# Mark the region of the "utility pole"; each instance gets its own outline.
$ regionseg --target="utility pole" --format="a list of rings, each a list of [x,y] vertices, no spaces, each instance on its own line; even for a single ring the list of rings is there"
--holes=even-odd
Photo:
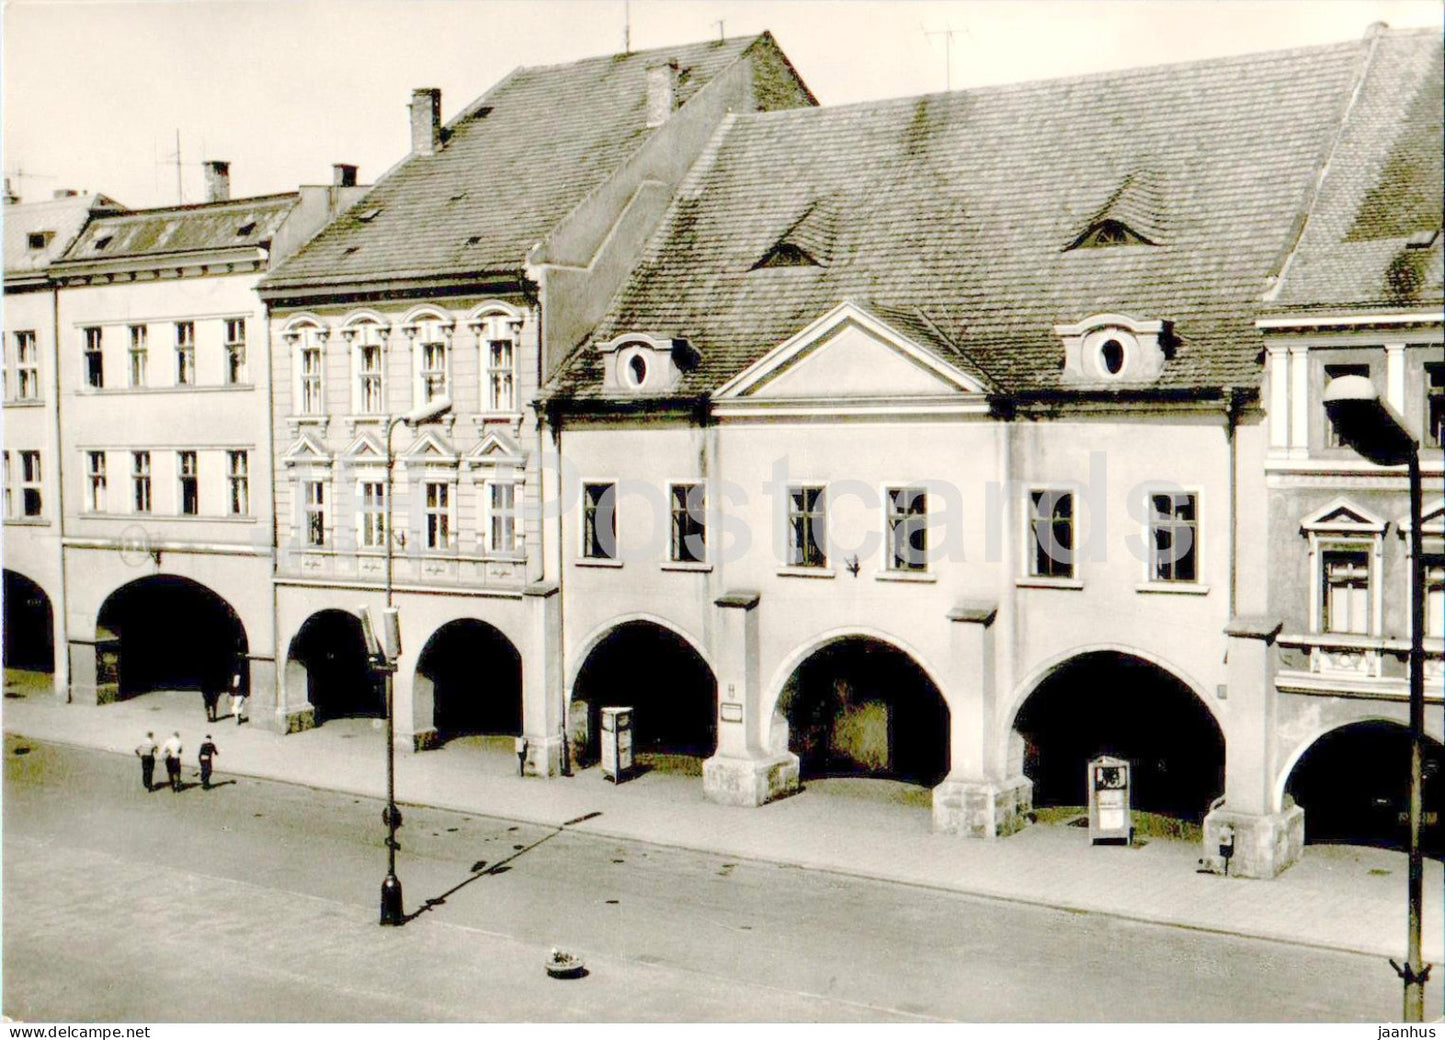
[[[725,24],[723,20],[719,20],[714,23],[719,29],[719,42],[725,40]]]

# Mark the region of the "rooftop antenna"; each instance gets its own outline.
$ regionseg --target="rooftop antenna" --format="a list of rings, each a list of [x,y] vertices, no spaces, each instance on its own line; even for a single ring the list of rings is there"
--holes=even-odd
[[[624,54],[630,54],[630,0],[624,0]]]
[[[21,165],[17,165],[11,169],[4,171],[6,176],[15,182],[17,194],[23,187],[22,182],[28,180],[55,180],[56,176],[30,172]]]
[[[182,177],[182,156],[180,134],[179,129],[175,130],[175,152],[171,155],[165,156],[163,162],[167,164],[173,163],[175,167],[176,177],[177,204],[184,204]]]
[[[719,29],[719,41],[721,42],[725,41],[725,32],[724,28],[725,24],[723,20],[719,20],[714,23]]]
[[[955,30],[946,25],[944,29],[931,31],[924,29],[923,32],[926,37],[943,36],[945,40],[945,74],[946,90],[951,92],[951,46],[952,38],[959,32],[967,32],[967,30]]]

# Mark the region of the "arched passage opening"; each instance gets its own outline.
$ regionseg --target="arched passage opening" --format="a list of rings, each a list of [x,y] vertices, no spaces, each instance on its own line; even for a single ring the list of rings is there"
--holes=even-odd
[[[431,702],[431,721],[441,742],[464,735],[519,736],[522,731],[522,662],[519,652],[501,631],[477,619],[459,619],[441,626],[426,643],[418,659],[413,694],[418,703]]]
[[[318,725],[329,719],[348,717],[385,717],[385,689],[369,666],[361,623],[355,615],[343,610],[328,609],[320,611],[308,618],[291,642],[286,667],[286,680],[289,690],[304,686]]]
[[[1305,811],[1305,836],[1308,843],[1355,844],[1400,849],[1408,848],[1410,735],[1408,728],[1382,719],[1347,724],[1320,737],[1299,757],[1286,782],[1286,791]],[[1424,816],[1421,834],[1422,848],[1427,856],[1445,857],[1445,828],[1441,824],[1442,794],[1441,768],[1445,761],[1445,750],[1438,741],[1425,737],[1423,763]]]
[[[1103,753],[1130,760],[1132,764],[1132,800],[1135,809],[1198,824],[1224,788],[1224,738],[1217,721],[1189,686],[1162,667],[1125,653],[1101,650],[1074,657],[1050,673],[1036,687],[1017,714],[1013,727],[1024,741],[1024,772],[1033,782],[1034,807],[1087,805],[1086,767],[1089,760]]]
[[[124,698],[153,690],[223,690],[229,688],[232,675],[239,671],[243,689],[249,689],[249,668],[244,664],[249,646],[244,626],[229,602],[202,584],[178,575],[153,575],[130,582],[113,592],[103,603],[97,618],[97,673],[116,684],[116,696]]]
[[[789,721],[789,749],[799,756],[802,779],[833,776],[885,777],[933,788],[948,774],[950,763],[950,716],[942,694],[924,670],[906,651],[872,637],[844,637],[817,649],[795,669],[782,690],[777,710]]]
[[[712,754],[716,746],[716,680],[708,664],[687,640],[663,626],[647,621],[629,621],[610,630],[588,654],[573,685],[574,714],[580,701],[585,704],[588,721],[587,757],[594,762],[600,755],[600,712],[603,707],[633,706],[634,747],[639,758],[665,755],[702,759]]]
[[[50,673],[54,671],[54,645],[52,605],[48,596],[37,583],[14,571],[5,568],[3,575],[3,623],[4,627],[3,650],[5,668]]]

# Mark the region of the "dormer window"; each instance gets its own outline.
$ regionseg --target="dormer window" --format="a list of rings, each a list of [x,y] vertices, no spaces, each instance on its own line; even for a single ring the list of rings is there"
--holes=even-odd
[[[47,248],[54,235],[54,231],[47,231],[29,232],[27,238],[28,248],[32,251],[38,251]]]
[[[828,267],[831,260],[839,222],[837,201],[832,197],[825,197],[808,203],[777,236],[770,246],[753,266],[753,270],[784,267]]]
[[[628,381],[635,388],[639,388],[645,385],[647,379],[648,367],[646,360],[641,353],[633,353],[628,359],[626,368]]]
[[[1164,242],[1167,235],[1168,197],[1167,178],[1157,170],[1144,167],[1129,173],[1100,203],[1085,222],[1074,226],[1074,233],[1065,250],[1136,245],[1156,246]]]
[[[238,226],[236,233],[236,237],[245,237],[254,233],[257,225],[255,221],[251,221]]]
[[[1062,338],[1065,351],[1063,379],[1066,384],[1151,383],[1159,377],[1167,360],[1166,347],[1169,336],[1169,324],[1161,320],[1146,321],[1119,314],[1100,314],[1073,325],[1055,326],[1054,332]]]
[[[107,235],[101,237],[96,240],[93,247],[96,252],[102,251],[108,247],[112,241],[112,236]]]
[[[685,370],[695,362],[695,354],[685,340],[635,333],[623,335],[595,347],[603,357],[605,386],[608,390],[629,393],[659,393],[674,389],[680,381]]]
[[[1068,248],[1070,249],[1130,245],[1151,245],[1155,244],[1123,223],[1113,220],[1106,220],[1093,225]]]
[[[755,269],[762,268],[820,266],[817,260],[801,247],[793,243],[785,242],[775,246],[755,265]]]

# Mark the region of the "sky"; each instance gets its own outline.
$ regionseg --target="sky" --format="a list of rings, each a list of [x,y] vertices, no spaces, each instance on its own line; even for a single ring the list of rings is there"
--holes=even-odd
[[[985,0],[361,0],[5,0],[3,14],[3,167],[26,202],[50,197],[57,188],[102,192],[134,208],[177,202],[176,137],[180,139],[182,198],[189,203],[203,200],[202,159],[230,161],[233,197],[294,190],[299,183],[328,183],[332,163],[355,163],[367,184],[403,157],[408,147],[407,104],[413,87],[439,87],[447,119],[517,66],[550,64],[622,50],[628,21],[633,50],[770,30],[823,105],[1357,39],[1377,20],[1397,26],[1441,26],[1441,0]]]

